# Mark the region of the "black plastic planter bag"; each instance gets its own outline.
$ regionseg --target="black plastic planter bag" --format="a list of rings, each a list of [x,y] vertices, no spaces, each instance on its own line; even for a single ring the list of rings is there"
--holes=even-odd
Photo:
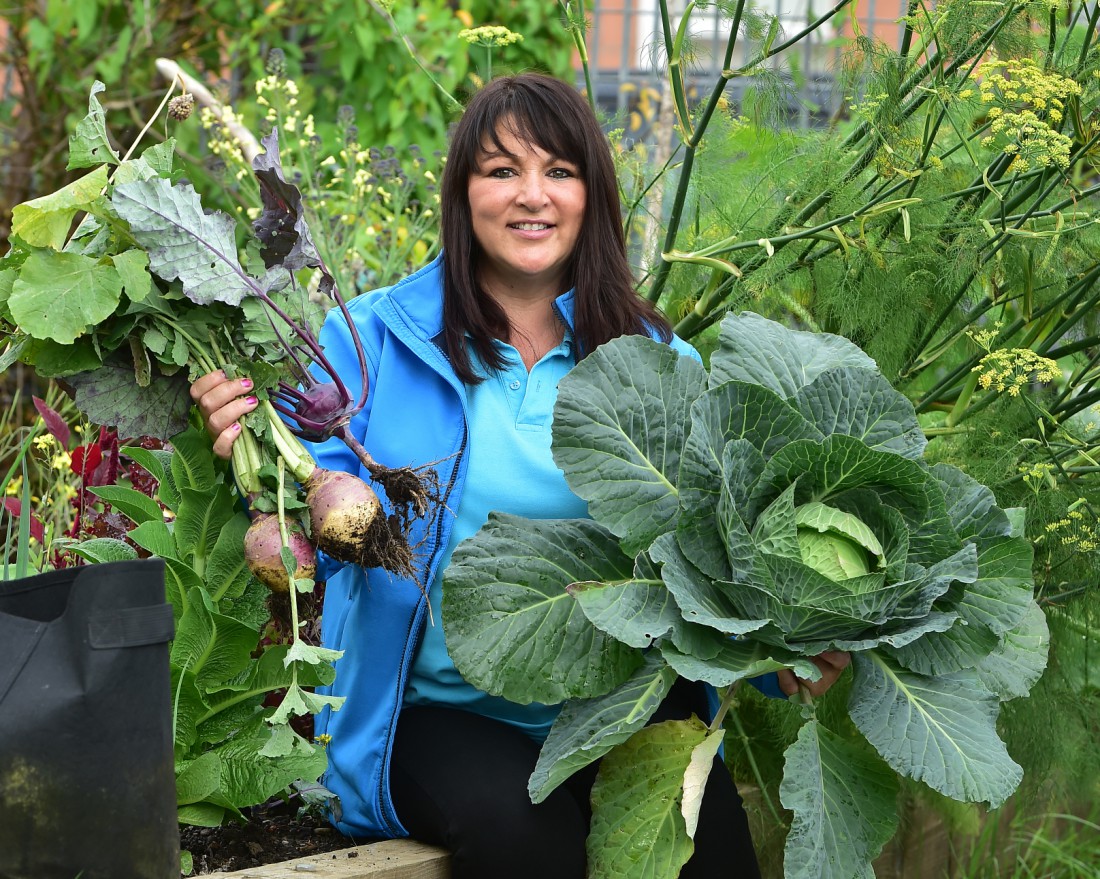
[[[173,635],[173,610],[165,601],[163,560],[149,559],[65,569],[0,584],[0,879],[178,879],[180,864],[174,774],[168,643]]]

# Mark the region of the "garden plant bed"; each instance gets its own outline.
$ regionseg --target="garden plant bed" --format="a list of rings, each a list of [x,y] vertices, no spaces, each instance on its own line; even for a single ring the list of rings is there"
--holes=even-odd
[[[444,850],[408,840],[389,840],[359,845],[338,833],[323,819],[310,815],[297,816],[289,806],[280,805],[254,808],[248,823],[212,827],[181,827],[181,848],[191,853],[194,865],[193,875],[219,874],[254,879],[278,879],[308,875],[328,877],[332,879],[444,879],[449,876],[449,857]]]

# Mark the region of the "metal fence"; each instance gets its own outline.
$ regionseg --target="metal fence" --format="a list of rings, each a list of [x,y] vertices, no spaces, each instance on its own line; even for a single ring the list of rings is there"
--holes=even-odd
[[[593,0],[590,5],[588,41],[593,88],[601,106],[612,114],[623,115],[664,93],[662,28],[658,0]],[[846,14],[800,41],[796,49],[772,60],[772,66],[788,81],[788,123],[805,127],[821,123],[838,109],[842,98],[836,86],[836,70],[840,60],[840,39],[852,33]],[[690,32],[695,52],[686,72],[687,86],[703,92],[709,91],[720,71],[731,22],[713,6],[693,12]],[[899,20],[905,9],[901,0],[863,0],[859,7],[858,24],[861,30],[892,46],[899,45],[903,27]],[[778,42],[800,31],[829,5],[808,0],[757,0],[752,4],[757,12],[779,17],[781,29]],[[760,51],[763,40],[751,38],[743,29],[731,64],[735,68],[744,64]],[[734,78],[725,91],[731,101],[739,103],[752,78]],[[683,0],[667,0],[674,29],[686,4]]]

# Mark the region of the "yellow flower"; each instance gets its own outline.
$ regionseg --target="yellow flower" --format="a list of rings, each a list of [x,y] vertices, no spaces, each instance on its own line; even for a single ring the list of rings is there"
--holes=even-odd
[[[458,38],[464,40],[472,45],[477,45],[490,48],[507,46],[524,40],[523,35],[512,31],[506,27],[488,25],[474,28],[463,29],[458,34]]]

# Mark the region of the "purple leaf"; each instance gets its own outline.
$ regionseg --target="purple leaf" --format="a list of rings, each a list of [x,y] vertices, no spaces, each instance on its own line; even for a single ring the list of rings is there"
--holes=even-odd
[[[305,267],[324,268],[311,237],[304,213],[301,193],[297,187],[287,181],[281,165],[277,129],[260,141],[266,151],[254,159],[253,164],[263,203],[263,211],[252,226],[261,244],[261,255],[267,268],[279,265],[292,272]]]
[[[44,524],[32,513],[29,514],[30,524],[30,535],[42,545],[44,542]],[[22,504],[18,499],[9,497],[3,499],[3,506],[13,517],[17,519],[22,515]]]
[[[67,449],[70,438],[70,430],[62,417],[40,398],[33,396],[32,400],[35,407],[42,418],[48,431],[58,442],[63,449]]]

